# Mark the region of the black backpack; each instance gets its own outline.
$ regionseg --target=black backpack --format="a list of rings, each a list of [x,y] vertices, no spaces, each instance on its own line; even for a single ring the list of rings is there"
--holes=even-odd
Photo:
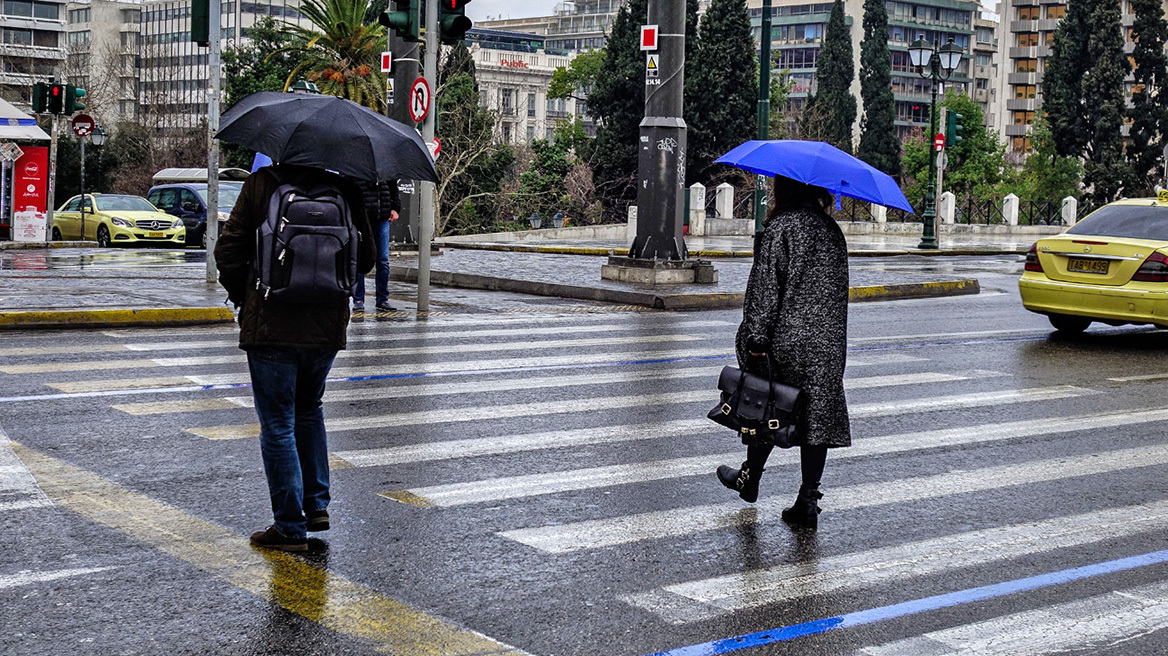
[[[266,218],[259,230],[255,263],[256,288],[264,299],[296,304],[323,303],[349,298],[356,281],[359,234],[352,219],[350,207],[337,186],[326,181],[329,174],[322,174],[323,183],[301,174],[293,181],[283,181],[278,171],[273,170],[281,184],[270,199]]]

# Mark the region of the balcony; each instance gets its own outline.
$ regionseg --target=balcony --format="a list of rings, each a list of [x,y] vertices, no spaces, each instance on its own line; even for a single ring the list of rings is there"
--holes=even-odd
[[[1006,102],[1006,110],[1011,111],[1017,110],[1022,111],[1034,111],[1038,103],[1036,99],[1008,99]]]
[[[563,119],[568,118],[570,114],[566,111],[554,110],[547,110],[545,115],[547,119]]]
[[[1038,83],[1038,74],[1035,72],[1015,72],[1009,74],[1007,78],[1007,84],[1024,84],[1033,85]]]
[[[1037,46],[1022,47],[1015,46],[1009,48],[1007,54],[1010,59],[1032,59],[1037,58],[1038,54],[1037,52],[1038,48]]]
[[[1030,126],[1026,125],[1007,125],[1005,128],[1005,134],[1007,137],[1022,136],[1026,136],[1029,132]]]
[[[973,92],[973,96],[974,100],[985,103],[989,101],[989,94],[988,89],[975,89]]]

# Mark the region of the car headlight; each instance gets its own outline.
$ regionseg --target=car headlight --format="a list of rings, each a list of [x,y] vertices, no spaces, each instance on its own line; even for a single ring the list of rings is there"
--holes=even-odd
[[[183,222],[180,218],[173,223],[172,228],[173,229],[183,228],[184,224]]]
[[[129,220],[118,217],[111,217],[111,221],[114,225],[127,228],[133,228],[134,224]]]

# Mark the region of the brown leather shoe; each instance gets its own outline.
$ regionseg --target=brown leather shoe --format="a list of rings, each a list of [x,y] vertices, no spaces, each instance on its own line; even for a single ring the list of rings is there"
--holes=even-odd
[[[306,538],[290,538],[285,536],[273,526],[269,526],[266,530],[254,532],[250,537],[250,543],[255,546],[288,552],[306,552],[308,547]]]
[[[306,530],[310,532],[317,532],[329,530],[330,526],[330,519],[327,510],[324,509],[316,511],[305,511],[307,521]]]

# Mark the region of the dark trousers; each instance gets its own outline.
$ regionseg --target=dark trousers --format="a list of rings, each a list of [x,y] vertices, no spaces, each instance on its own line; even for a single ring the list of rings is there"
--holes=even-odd
[[[321,400],[336,351],[329,349],[289,349],[257,346],[247,351],[256,410],[261,424],[260,447],[270,494],[275,528],[288,538],[301,538],[306,536],[305,511],[324,510],[329,502],[329,470],[326,435]]]

